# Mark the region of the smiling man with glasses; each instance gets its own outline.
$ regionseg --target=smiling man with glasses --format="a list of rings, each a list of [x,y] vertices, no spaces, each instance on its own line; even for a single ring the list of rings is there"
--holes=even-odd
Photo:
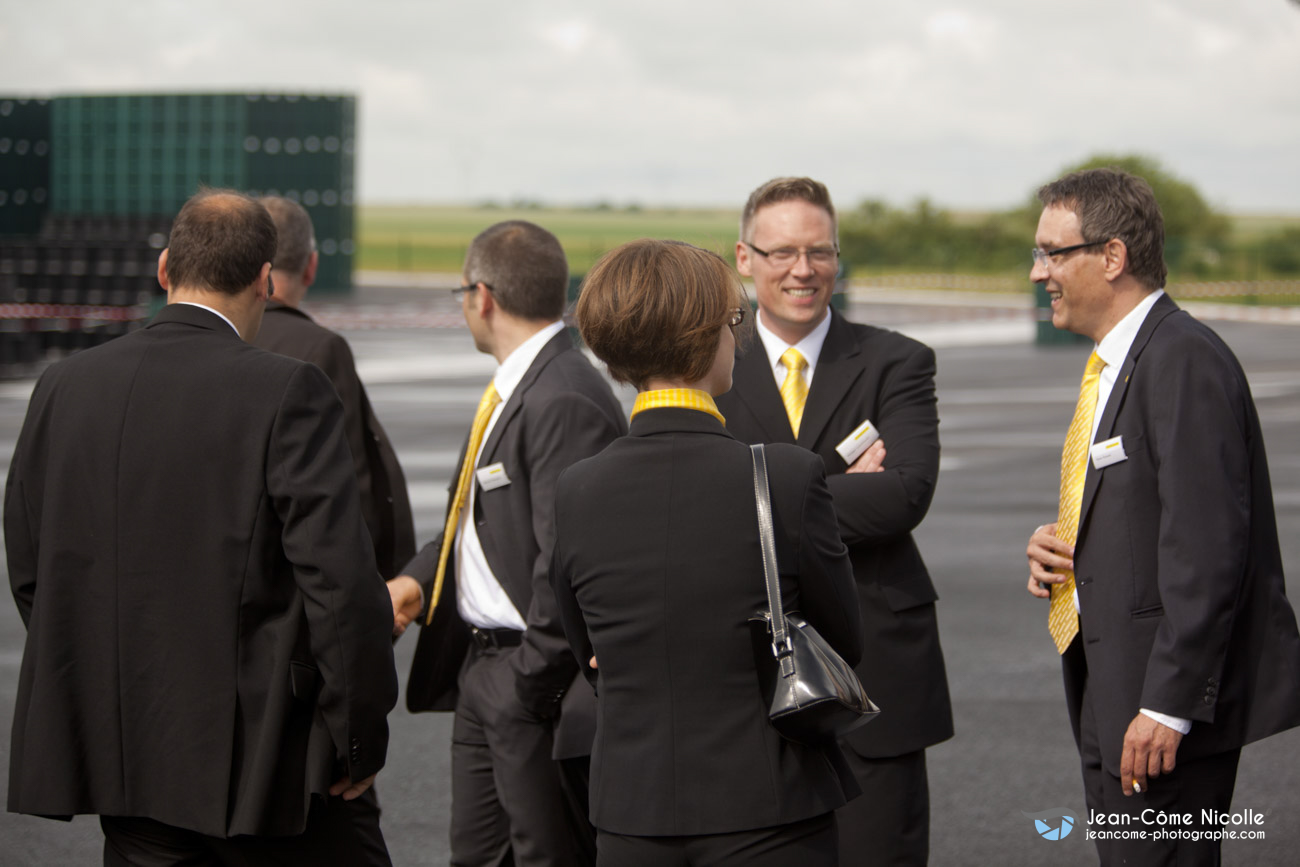
[[[829,306],[839,271],[836,215],[826,186],[810,178],[778,178],[754,190],[744,208],[736,250],[737,269],[753,281],[758,304],[757,339],[736,361],[732,390],[716,399],[731,433],[746,443],[793,442],[821,455],[835,502],[841,533],[853,563],[866,639],[858,674],[871,696],[887,711],[878,721],[846,738],[844,754],[865,794],[837,811],[841,864],[924,864],[928,856],[929,802],[924,748],[952,737],[951,709],[935,613],[936,592],[911,534],[927,512],[937,478],[939,457],[933,350],[895,332],[847,321]],[[865,422],[880,437],[863,450]]]
[[[1078,745],[1089,813],[1119,824],[1174,814],[1192,817],[1178,826],[1190,839],[1096,839],[1101,864],[1219,864],[1221,819],[1230,810],[1241,746],[1300,723],[1300,637],[1286,591],[1268,470],[1259,421],[1244,373],[1231,351],[1214,332],[1185,313],[1165,294],[1164,223],[1152,190],[1142,179],[1111,168],[1073,173],[1038,190],[1042,205],[1030,278],[1047,286],[1054,325],[1095,340],[1063,449],[1058,516],[1032,533],[1028,548],[1030,594],[1050,601],[1046,626],[1062,663],[1070,722]]]

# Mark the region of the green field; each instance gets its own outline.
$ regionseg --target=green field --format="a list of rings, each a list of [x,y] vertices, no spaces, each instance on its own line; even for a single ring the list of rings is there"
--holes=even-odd
[[[528,219],[556,233],[568,254],[572,274],[583,274],[602,253],[625,241],[646,237],[684,240],[719,253],[730,260],[737,234],[738,209],[683,209],[426,206],[373,206],[359,206],[356,268],[370,270],[459,273],[467,247],[476,234],[491,224],[508,219]],[[1231,265],[1222,276],[1170,275],[1175,280],[1238,279],[1266,279],[1277,276],[1258,264],[1258,246],[1269,236],[1300,225],[1299,215],[1231,215]],[[934,266],[896,264],[889,267],[872,267],[871,262],[854,262],[855,275],[936,271]],[[965,211],[953,214],[956,223],[977,224],[987,213]],[[938,270],[947,273],[983,273],[958,261]],[[1024,266],[1005,272],[1009,277],[1027,273],[1030,237],[1026,237]]]
[[[681,239],[729,257],[736,239],[738,211],[720,210],[513,208],[434,206],[363,206],[358,209],[358,243],[356,268],[375,270],[459,272],[469,243],[478,232],[499,221],[525,218],[554,232],[565,247],[573,273],[584,273],[601,254],[625,241],[645,237]]]

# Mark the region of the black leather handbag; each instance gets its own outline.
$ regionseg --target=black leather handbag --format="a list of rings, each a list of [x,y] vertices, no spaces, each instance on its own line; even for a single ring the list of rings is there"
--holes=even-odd
[[[750,620],[754,628],[755,659],[763,692],[769,707],[769,718],[779,734],[792,741],[814,745],[842,736],[875,718],[881,711],[869,698],[854,671],[802,617],[784,612],[781,601],[764,445],[752,445],[754,485],[768,602],[768,610],[761,610]]]

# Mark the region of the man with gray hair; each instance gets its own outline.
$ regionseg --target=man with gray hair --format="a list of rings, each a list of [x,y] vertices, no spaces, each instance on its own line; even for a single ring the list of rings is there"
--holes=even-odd
[[[403,472],[391,442],[375,414],[365,388],[358,375],[352,352],[344,337],[318,324],[300,306],[316,278],[318,255],[311,218],[300,204],[281,197],[264,197],[259,200],[275,222],[279,239],[274,261],[275,293],[268,303],[255,346],[315,364],[327,374],[344,406],[344,425],[359,491],[362,512],[373,542],[377,565],[385,579],[393,577],[415,552],[413,517]]]
[[[554,503],[557,478],[568,466],[597,453],[628,429],[623,412],[607,383],[573,343],[563,326],[569,268],[559,241],[546,229],[525,221],[507,221],[487,228],[469,246],[459,293],[467,326],[478,350],[493,356],[500,364],[480,403],[460,458],[441,538],[425,546],[390,585],[399,624],[417,619],[422,625],[406,694],[410,710],[453,710],[451,854],[452,864],[572,867],[592,862],[595,836],[586,812],[586,769],[594,735],[594,697],[565,640],[548,575],[555,538]]]
[[[1032,533],[1028,548],[1030,594],[1049,601],[1048,630],[1062,661],[1070,723],[1079,749],[1090,823],[1139,827],[1172,823],[1178,833],[1165,836],[1120,834],[1094,827],[1101,864],[1219,864],[1221,833],[1232,799],[1241,747],[1300,723],[1300,635],[1286,589],[1261,427],[1245,374],[1230,349],[1213,331],[1181,310],[1165,292],[1164,227],[1155,196],[1144,180],[1113,168],[1075,172],[1038,190],[1043,207],[1035,238],[1031,279],[1046,284],[1054,325],[1094,340],[1063,451],[1058,516]]]

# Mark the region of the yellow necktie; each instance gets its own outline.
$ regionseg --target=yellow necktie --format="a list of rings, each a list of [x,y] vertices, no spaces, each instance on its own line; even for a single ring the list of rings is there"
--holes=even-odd
[[[1087,463],[1097,399],[1099,376],[1106,363],[1095,352],[1090,355],[1081,384],[1079,398],[1062,453],[1060,495],[1056,537],[1071,545],[1076,543]],[[1073,572],[1066,569],[1067,581],[1051,585],[1051,598],[1048,628],[1059,652],[1063,654],[1078,631],[1078,615],[1074,601],[1075,580]]]
[[[807,365],[806,359],[794,348],[789,348],[782,355],[780,360],[787,370],[786,376],[780,388],[780,394],[796,438],[799,432],[802,417],[807,399],[809,388],[803,372]]]
[[[501,400],[494,383],[490,383],[482,396],[474,417],[458,479],[455,494],[445,524],[431,599],[424,624],[430,624],[441,593],[450,551],[454,545],[460,515],[469,497],[473,475],[473,469],[488,423]]]

